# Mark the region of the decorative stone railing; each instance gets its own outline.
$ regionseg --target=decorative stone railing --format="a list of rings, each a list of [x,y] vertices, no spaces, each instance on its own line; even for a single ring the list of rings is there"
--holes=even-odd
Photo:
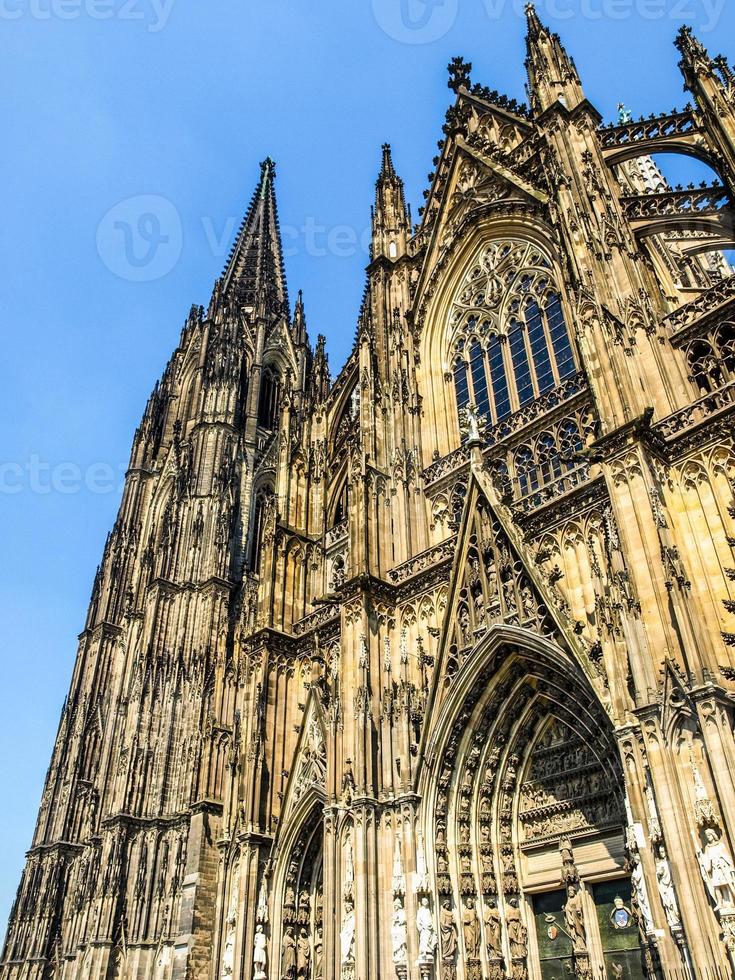
[[[713,312],[720,306],[735,299],[735,274],[706,290],[694,300],[671,313],[663,320],[664,324],[674,333],[694,323]]]
[[[576,469],[569,472],[549,483],[526,495],[514,500],[512,506],[517,510],[527,514],[552,501],[556,500],[565,494],[588,482],[589,476],[589,465],[585,463]]]
[[[456,536],[432,548],[427,550],[388,572],[389,579],[394,584],[400,584],[416,575],[448,560],[453,557],[456,545]]]
[[[326,531],[325,542],[325,546],[329,548],[348,537],[348,522],[345,518],[345,520]]]
[[[669,191],[622,197],[622,202],[628,219],[632,221],[671,216],[700,216],[721,214],[729,201],[728,189],[718,183],[711,185],[704,185],[697,188],[677,188]]]
[[[665,439],[672,439],[722,411],[735,405],[735,381],[718,390],[707,395],[696,402],[660,421],[653,428],[655,433]]]
[[[550,411],[588,390],[585,376],[581,372],[563,381],[560,385],[544,394],[499,423],[483,431],[483,448],[487,450],[501,443]],[[463,446],[431,464],[423,473],[425,486],[429,487],[456,471],[460,471],[469,461],[469,449]]]
[[[324,605],[312,613],[293,624],[292,629],[292,633],[296,636],[302,636],[314,630],[339,616],[339,607],[335,604],[331,603]]]
[[[653,116],[626,123],[607,126],[600,128],[599,133],[603,148],[617,147],[639,142],[645,142],[686,135],[696,130],[697,125],[692,113],[692,107],[688,106],[682,111],[677,111],[659,116]]]

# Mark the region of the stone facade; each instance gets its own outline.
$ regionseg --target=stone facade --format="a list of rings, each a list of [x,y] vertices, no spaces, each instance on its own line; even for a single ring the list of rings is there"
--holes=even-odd
[[[457,58],[450,67],[451,106],[419,224],[413,227],[387,145],[376,187],[371,258],[353,353],[332,383],[322,339],[310,346],[301,296],[290,313],[281,255],[272,162],[268,159],[228,264],[207,309],[194,307],[136,433],[121,507],[100,566],[0,967],[3,980],[466,980],[730,976],[735,942],[735,555],[735,281],[720,251],[733,241],[731,196],[735,181],[735,79],[724,59],[712,59],[688,29],[677,40],[691,107],[648,120],[602,125],[563,46],[528,8],[529,109],[470,81],[470,65]],[[651,158],[660,151],[693,155],[712,165],[721,183],[695,189],[671,189]]]

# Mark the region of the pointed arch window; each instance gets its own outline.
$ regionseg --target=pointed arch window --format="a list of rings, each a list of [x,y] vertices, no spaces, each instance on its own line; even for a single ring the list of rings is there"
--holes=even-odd
[[[493,335],[490,340],[488,351],[490,369],[491,383],[495,404],[495,422],[500,421],[510,415],[510,398],[503,352],[501,341],[497,335]]]
[[[520,323],[516,323],[510,331],[510,347],[513,371],[515,376],[516,389],[519,409],[534,399],[534,390],[525,337],[525,328]]]
[[[489,415],[490,407],[487,376],[485,362],[485,357],[483,348],[478,340],[473,340],[470,349],[470,369],[474,398],[474,403],[481,415]]]
[[[522,446],[516,451],[514,459],[514,465],[521,496],[525,496],[536,491],[539,487],[539,477],[537,464],[533,452],[529,446]]]
[[[556,362],[558,378],[562,380],[576,372],[576,367],[563,311],[559,297],[555,294],[551,294],[547,301],[545,312],[549,333]]]
[[[554,437],[549,433],[543,433],[539,438],[537,445],[537,455],[540,474],[540,480],[543,485],[551,482],[562,474],[562,464],[559,455]]]
[[[532,300],[525,306],[525,318],[527,326],[531,357],[534,366],[538,395],[542,394],[554,386],[554,377],[541,310],[536,300]]]
[[[455,335],[451,361],[457,406],[460,410],[471,404],[494,425],[577,373],[577,363],[565,318],[562,300],[551,279],[551,262],[534,246],[518,241],[492,242],[485,247],[458,290],[451,314]]]
[[[349,503],[350,499],[349,484],[346,479],[340,491],[336,504],[332,521],[331,526],[335,527],[346,521],[349,513]]]
[[[454,371],[454,380],[458,411],[469,406],[470,400],[468,377],[468,368],[465,361],[460,358],[455,362]]]
[[[248,565],[251,571],[257,573],[259,569],[262,552],[263,539],[268,510],[272,502],[273,492],[271,486],[264,486],[257,491],[253,504],[252,521],[250,535],[250,544]]]
[[[259,398],[258,415],[258,423],[261,427],[271,430],[275,429],[278,417],[280,394],[280,376],[277,370],[267,367],[262,372]]]

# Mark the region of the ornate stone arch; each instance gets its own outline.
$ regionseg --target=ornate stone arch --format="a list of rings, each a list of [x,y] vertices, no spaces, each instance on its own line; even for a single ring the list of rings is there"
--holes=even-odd
[[[429,874],[435,909],[445,916],[454,915],[459,934],[456,968],[459,980],[507,975],[520,978],[540,975],[540,952],[537,928],[537,897],[567,892],[557,910],[558,926],[563,927],[562,905],[574,901],[581,880],[586,928],[594,933],[596,889],[604,880],[620,880],[621,895],[627,896],[624,863],[624,787],[622,769],[610,721],[581,666],[554,641],[522,628],[495,624],[476,646],[471,657],[464,660],[438,713],[426,746],[425,763],[419,775],[419,791],[424,801],[422,830],[426,839],[437,842],[430,854]],[[636,957],[638,935],[630,918],[631,957]],[[590,957],[589,948],[580,946],[574,954],[578,962]],[[474,948],[475,927],[483,940]],[[571,948],[566,957],[572,966]]]
[[[270,888],[271,924],[269,939],[270,976],[281,976],[282,963],[286,946],[293,950],[292,954],[296,963],[298,942],[303,930],[307,933],[311,958],[314,958],[316,930],[322,927],[323,825],[324,794],[314,785],[310,785],[294,803],[288,822],[280,826],[273,853],[273,869]],[[285,938],[289,932],[294,946]]]
[[[468,303],[457,305],[457,301],[471,287],[474,269],[482,268],[483,255],[495,248],[500,250],[509,245],[527,257],[532,254],[539,257],[538,268],[562,293],[563,271],[551,229],[530,212],[525,211],[513,216],[488,215],[477,221],[457,243],[450,258],[443,261],[432,276],[431,292],[428,287],[418,302],[419,322],[423,329],[421,340],[421,368],[431,376],[423,379],[424,403],[428,430],[445,434],[450,445],[457,442],[456,399],[451,381],[453,373],[452,343],[459,321],[463,322],[477,305],[476,296],[468,298]],[[487,314],[485,299],[495,308],[491,315],[500,323],[506,321],[514,295],[513,282],[494,283],[492,269],[488,267],[487,276],[481,277],[491,289],[483,290],[482,312]],[[566,298],[561,299],[567,325],[572,322],[572,309],[567,309]]]

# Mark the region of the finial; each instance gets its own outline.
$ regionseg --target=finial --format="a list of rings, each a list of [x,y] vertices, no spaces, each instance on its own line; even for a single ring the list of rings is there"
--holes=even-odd
[[[449,63],[448,68],[449,76],[448,87],[457,93],[463,88],[468,89],[470,84],[470,75],[472,68],[472,64],[464,60],[461,56],[457,56]]]
[[[528,28],[529,36],[537,36],[542,29],[542,25],[533,2],[528,2],[525,7],[525,12],[528,24]]]
[[[265,197],[267,185],[275,176],[275,161],[269,156],[260,164],[261,170],[261,187],[260,189],[261,197]]]
[[[382,146],[382,163],[380,177],[387,176],[391,177],[395,176],[395,171],[393,165],[391,151],[391,145],[385,142]]]

